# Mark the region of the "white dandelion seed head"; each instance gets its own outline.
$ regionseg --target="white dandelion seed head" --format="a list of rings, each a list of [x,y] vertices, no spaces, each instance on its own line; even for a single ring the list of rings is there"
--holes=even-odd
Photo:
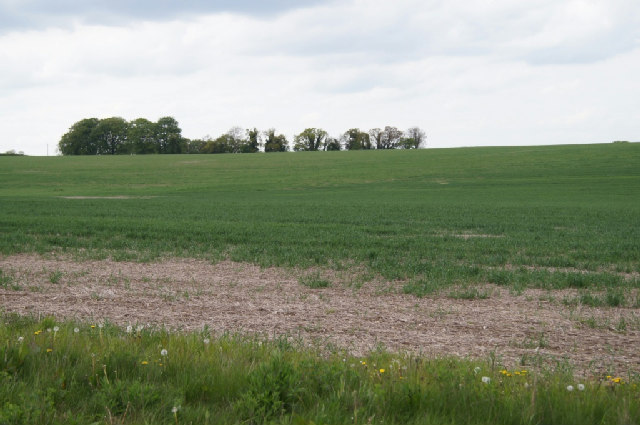
[[[136,327],[136,331],[138,332],[140,332],[144,329],[144,325],[139,325]]]
[[[24,338],[25,337],[21,336],[19,337],[18,338],[18,342],[21,343],[23,342]]]
[[[567,391],[572,392],[574,389],[575,388],[571,385],[569,385],[566,387]]]
[[[75,327],[74,329],[74,333],[79,333],[79,331],[80,331],[78,327]]]
[[[126,328],[126,332],[129,333],[131,333],[133,329],[131,325],[128,325]]]
[[[53,330],[51,328],[47,328],[47,330],[45,330],[49,333]]]
[[[491,382],[491,381],[490,377],[485,376],[484,375],[481,379],[483,383],[487,384]]]
[[[104,324],[103,323],[99,323],[98,326],[101,330],[104,326]]]
[[[53,329],[54,332],[58,332],[59,331],[59,327],[57,326],[56,325]]]
[[[585,385],[583,384],[578,384],[577,387],[579,391],[584,391],[585,389]]]
[[[173,406],[172,411],[172,413],[176,414],[180,409],[180,406]]]
[[[474,374],[478,375],[477,374],[481,371],[481,368],[477,366],[474,369]]]
[[[207,345],[210,343],[210,339],[208,338],[204,338],[203,342],[206,346]]]
[[[162,349],[160,353],[163,357],[167,356],[168,352],[166,349]]]

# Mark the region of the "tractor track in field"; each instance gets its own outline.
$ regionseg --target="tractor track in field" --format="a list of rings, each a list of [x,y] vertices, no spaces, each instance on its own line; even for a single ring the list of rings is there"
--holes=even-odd
[[[322,348],[337,347],[358,356],[381,347],[393,352],[405,352],[431,356],[454,356],[486,359],[494,355],[506,366],[523,365],[529,367],[539,361],[552,365],[562,361],[573,365],[577,374],[611,374],[640,373],[640,310],[624,308],[568,307],[557,301],[571,292],[527,290],[517,296],[502,288],[490,287],[491,296],[486,299],[457,299],[442,295],[421,298],[401,293],[401,284],[377,279],[357,286],[347,274],[324,270],[316,271],[333,284],[328,288],[312,289],[300,284],[298,277],[309,271],[261,267],[227,261],[214,264],[194,259],[171,259],[156,263],[115,262],[110,260],[83,261],[27,255],[14,255],[0,258],[0,267],[5,277],[4,287],[0,287],[0,306],[4,311],[27,315],[52,315],[59,318],[96,322],[106,320],[123,326],[142,324],[186,331],[200,330],[206,325],[215,335],[226,332],[257,334],[269,337],[285,335]],[[623,330],[615,325],[621,321],[627,324]]]

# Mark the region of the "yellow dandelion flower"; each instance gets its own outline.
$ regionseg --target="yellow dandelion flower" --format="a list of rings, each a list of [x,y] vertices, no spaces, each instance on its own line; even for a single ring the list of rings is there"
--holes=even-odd
[[[517,371],[515,371],[514,374],[517,375],[521,375],[521,372]]]
[[[54,350],[51,348],[47,348],[46,351],[48,353],[52,352]]]
[[[363,365],[366,365],[366,361],[361,361],[362,366]]]
[[[141,364],[144,365],[148,365],[148,361],[142,361]]]
[[[615,377],[617,378],[613,378],[612,381],[612,382],[617,383],[621,383],[622,381],[623,380],[619,377]]]
[[[614,378],[610,375],[607,375],[606,377],[607,379],[611,379]]]
[[[159,363],[159,366],[163,366],[163,363]]]
[[[380,374],[381,373],[385,373],[385,369],[384,368],[380,368],[382,369],[379,369]]]
[[[96,326],[95,325],[91,325],[91,327],[93,330]]]
[[[503,369],[503,370],[500,371],[501,374],[505,375],[509,372],[508,371]]]
[[[505,376],[510,377],[513,375],[510,373],[506,373]]]
[[[520,370],[521,374],[525,374],[528,373],[527,370],[521,370],[521,372]]]

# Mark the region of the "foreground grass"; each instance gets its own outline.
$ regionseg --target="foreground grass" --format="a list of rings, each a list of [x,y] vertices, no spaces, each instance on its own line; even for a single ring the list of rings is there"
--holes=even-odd
[[[75,257],[146,261],[168,256],[204,258],[215,261],[224,258],[263,265],[346,268],[359,265],[387,279],[406,280],[405,292],[423,295],[454,285],[490,282],[511,287],[626,289],[640,287],[640,152],[640,144],[613,144],[605,145],[446,149],[410,151],[329,152],[241,155],[199,155],[118,157],[0,158],[0,255],[29,252],[70,254]]]
[[[634,377],[594,377],[580,380],[561,368],[553,372],[503,369],[495,359],[483,362],[448,359],[426,359],[394,355],[380,351],[365,358],[354,358],[338,353],[323,355],[282,338],[272,341],[226,335],[214,339],[206,332],[183,334],[135,327],[125,330],[106,324],[60,323],[48,318],[40,321],[14,316],[4,316],[0,330],[0,424],[77,424],[98,423],[150,424],[195,423],[201,424],[230,423],[343,424],[352,423],[469,424],[629,424],[640,423],[640,390]]]

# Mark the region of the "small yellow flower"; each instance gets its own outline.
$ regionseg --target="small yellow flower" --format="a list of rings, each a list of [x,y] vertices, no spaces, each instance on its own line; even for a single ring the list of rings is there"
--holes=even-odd
[[[521,374],[525,374],[528,373],[527,370],[521,370]]]
[[[366,365],[366,360],[365,362],[364,360],[360,362],[362,365]]]
[[[39,331],[36,331],[35,330],[34,335],[38,335],[43,332],[42,331],[42,330],[37,330]]]
[[[51,348],[47,348],[46,351],[48,353],[52,352],[54,350]]]
[[[382,369],[379,369],[380,374],[381,373],[385,373],[385,369],[384,368],[380,368]]]
[[[148,361],[142,361],[141,364],[144,365],[148,365]]]
[[[96,326],[95,325],[91,325],[91,327],[93,330]]]
[[[612,381],[612,382],[617,383],[622,383],[622,379],[619,377],[615,377],[617,378],[613,378]]]
[[[501,374],[506,375],[508,374],[508,371],[503,369],[503,370],[500,371]]]
[[[515,371],[514,374],[517,375],[521,375],[521,372],[519,371]]]
[[[606,378],[608,379],[612,379],[612,376],[611,375],[607,375]]]
[[[163,366],[163,363],[159,363],[159,366]]]

